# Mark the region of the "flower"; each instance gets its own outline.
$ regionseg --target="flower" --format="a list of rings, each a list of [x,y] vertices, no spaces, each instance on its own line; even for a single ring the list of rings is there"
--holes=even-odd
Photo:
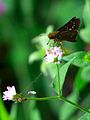
[[[3,92],[4,96],[3,94],[3,100],[13,100],[14,99],[14,95],[16,95],[16,91],[14,86],[10,87],[11,86],[7,86],[7,91]]]
[[[0,2],[0,15],[1,15],[6,11],[6,7],[5,2],[4,4],[1,0]]]
[[[52,47],[47,50],[46,51],[46,55],[44,59],[45,59],[47,63],[51,63],[52,62],[56,64],[60,64],[62,59],[63,53],[60,47],[54,46],[56,47]]]
[[[32,94],[35,95],[37,93],[34,91],[28,91],[28,94]]]

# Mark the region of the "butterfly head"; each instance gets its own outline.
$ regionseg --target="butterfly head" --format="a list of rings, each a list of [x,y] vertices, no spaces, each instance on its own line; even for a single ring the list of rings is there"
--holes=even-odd
[[[56,37],[56,35],[58,31],[54,31],[56,32],[49,33],[48,36],[49,39],[55,39]]]

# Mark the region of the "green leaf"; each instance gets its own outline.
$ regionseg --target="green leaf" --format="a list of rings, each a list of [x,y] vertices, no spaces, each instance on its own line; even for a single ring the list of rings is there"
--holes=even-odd
[[[48,33],[52,32],[53,30],[53,26],[48,26],[45,33],[43,33],[38,36],[37,35],[34,39],[33,37],[33,41],[32,39],[33,43],[36,43],[38,49],[40,50],[42,46],[43,49],[47,49],[48,47],[47,42],[48,44],[49,38],[48,37]],[[39,47],[38,45],[39,43]]]
[[[90,43],[90,28],[84,28],[86,29],[82,29],[80,32],[80,35],[83,41],[87,43]]]
[[[85,26],[90,28],[90,0],[85,0],[85,2],[83,14],[83,18]]]
[[[66,74],[70,65],[74,60],[75,58],[76,60],[76,57],[72,57],[74,58],[70,59],[70,61],[65,64],[61,67],[59,71],[60,77],[60,90],[62,91],[63,86]]]
[[[81,77],[86,81],[89,81],[90,83],[90,65],[85,67],[82,69]]]
[[[19,104],[13,103],[10,111],[10,118],[13,118],[11,119],[16,120],[17,116],[17,105]]]
[[[35,101],[31,101],[30,104],[30,120],[41,120],[40,112],[39,111],[36,105],[36,102]]]
[[[54,79],[57,73],[56,72],[57,69],[55,64],[53,63],[47,64],[44,60],[41,65],[41,70],[46,76],[50,76],[52,80],[53,79]]]
[[[84,58],[86,54],[86,52],[80,51],[81,52],[76,52],[64,57],[63,56],[63,60],[68,61],[72,59],[74,57],[76,58],[74,59],[72,64],[76,66],[81,67],[88,65],[89,63],[87,61],[86,62]]]
[[[70,116],[75,112],[76,108],[70,104],[69,104],[65,102],[64,102],[60,109],[60,120],[69,120]],[[72,93],[69,97],[68,95],[68,99],[70,99],[72,101],[77,102],[78,97],[78,93],[76,91],[72,92]]]
[[[82,69],[83,68],[80,68],[77,73],[76,78],[75,76],[74,88],[72,89],[77,89],[78,92],[82,91],[85,87],[87,84],[85,80],[81,77]]]
[[[58,83],[57,78],[56,76],[52,82],[52,86],[53,88],[56,92],[57,94],[58,92]]]
[[[57,68],[55,64],[53,63],[51,63],[47,65],[46,62],[43,62],[41,65],[41,70],[44,74],[45,75],[49,77],[47,78],[51,81],[49,81],[51,85],[52,88],[57,92],[58,91],[58,87],[57,76]]]
[[[1,98],[0,99],[0,120],[7,120],[5,119],[10,120],[13,120],[11,119],[10,119],[9,115],[7,111]]]
[[[53,28],[52,26],[48,26],[46,30],[46,33],[40,34],[42,35],[37,36],[34,38],[32,39],[34,40],[32,40],[35,45],[36,43],[37,50],[38,51],[36,51],[31,54],[30,54],[29,58],[29,62],[32,63],[37,60],[42,60],[44,58],[45,52],[45,51],[48,47],[47,42],[48,44],[49,39],[47,34],[51,32],[52,32]]]
[[[85,56],[85,61],[90,62],[90,52],[88,52]]]
[[[90,120],[90,113],[85,113],[83,116],[78,119],[79,120]]]
[[[58,85],[57,72],[57,68],[55,64],[53,63],[48,64],[45,62],[43,62],[41,66],[41,70],[47,77],[48,75],[48,77],[50,80],[50,82],[53,88],[57,93],[58,90]],[[64,65],[63,64],[63,63],[59,65],[60,66]]]
[[[86,28],[82,29],[81,28],[80,35],[83,40],[84,41],[88,43],[90,43],[90,0],[86,0],[83,13],[83,22],[84,20],[85,27]]]
[[[33,63],[35,61],[40,60],[44,58],[45,52],[42,48],[41,50],[39,50],[35,52],[33,52],[33,53],[29,55],[29,63]]]

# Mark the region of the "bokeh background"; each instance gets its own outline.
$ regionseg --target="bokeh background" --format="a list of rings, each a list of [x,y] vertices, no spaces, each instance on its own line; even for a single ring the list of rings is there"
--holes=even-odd
[[[71,54],[72,53],[78,51],[89,51],[90,49],[90,11],[90,5],[89,0],[0,0],[0,120],[78,120],[84,113],[78,110],[73,106],[59,100],[41,101],[29,101],[21,103],[14,103],[10,101],[2,101],[2,92],[6,90],[6,86],[10,86],[14,85],[18,92],[26,92],[29,90],[33,90],[37,91],[37,97],[42,97],[54,94],[56,94],[51,86],[51,77],[53,76],[48,76],[41,71],[42,57],[40,57],[41,53],[39,54],[33,54],[37,49],[37,43],[33,44],[33,37],[39,41],[41,33],[46,33],[46,29],[54,30],[64,24],[74,16],[80,18],[81,22],[80,27],[80,31],[76,43],[65,42],[65,46]],[[74,101],[79,103],[83,106],[88,107],[90,106],[90,79],[89,71],[90,73],[90,66],[88,69],[88,75],[84,74],[84,81],[81,75],[82,69],[72,65],[69,69],[66,78],[63,89],[63,93],[65,97],[69,98]],[[34,56],[33,58],[29,60],[30,55],[36,55],[37,57]],[[77,95],[75,91],[76,89],[79,90]],[[41,41],[44,39],[43,37]]]

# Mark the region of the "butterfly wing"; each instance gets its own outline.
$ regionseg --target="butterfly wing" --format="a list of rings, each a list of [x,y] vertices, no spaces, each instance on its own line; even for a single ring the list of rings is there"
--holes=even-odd
[[[48,33],[48,37],[51,39],[54,39],[54,41],[65,41],[63,40],[67,41],[74,42],[76,41],[76,37],[78,33],[78,29],[80,25],[80,19],[79,18],[73,17],[70,21],[65,24],[65,25],[58,29],[56,31],[49,34]]]
[[[60,32],[71,30],[78,30],[78,29],[80,25],[80,19],[75,17],[72,18],[72,19],[63,26],[56,30]]]
[[[67,30],[69,31],[65,31],[58,33],[56,37],[57,37],[58,41],[66,41],[75,42],[76,41],[76,37],[78,33],[78,31],[76,30]]]

